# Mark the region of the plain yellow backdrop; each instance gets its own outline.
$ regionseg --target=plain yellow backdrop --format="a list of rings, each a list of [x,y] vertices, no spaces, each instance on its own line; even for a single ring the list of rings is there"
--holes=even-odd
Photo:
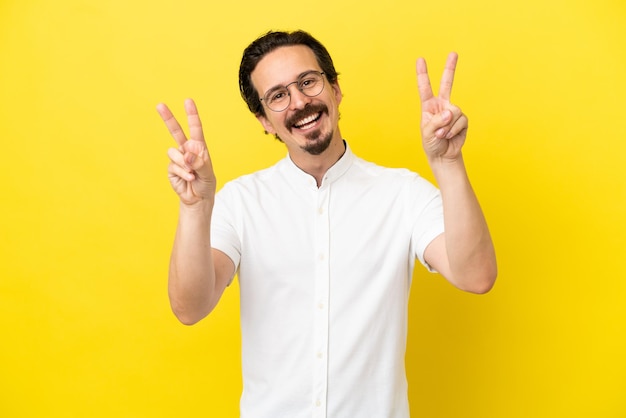
[[[236,417],[241,390],[237,285],[233,284],[212,316],[192,328],[178,324],[169,309],[166,291],[168,257],[177,217],[177,200],[166,179],[167,148],[174,144],[154,109],[163,100],[181,117],[185,97],[196,98],[220,183],[269,165],[286,154],[283,145],[264,133],[239,96],[237,84],[238,63],[245,45],[269,29],[306,29],[320,39],[333,55],[343,91],[341,131],[358,155],[385,165],[409,167],[432,179],[419,140],[419,107],[414,68],[415,58],[425,56],[436,86],[449,50],[460,54],[452,100],[469,115],[470,129],[464,157],[496,242],[500,274],[492,293],[482,296],[465,294],[418,267],[412,290],[407,360],[412,416],[433,418],[626,417],[626,122],[626,5],[622,0],[432,1],[252,2],[169,1],[3,0],[0,4],[1,215],[0,220],[0,417]]]

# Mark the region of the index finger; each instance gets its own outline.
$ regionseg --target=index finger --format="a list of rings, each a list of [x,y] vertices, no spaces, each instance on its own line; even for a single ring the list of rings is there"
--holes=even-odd
[[[418,89],[421,102],[423,103],[432,98],[433,97],[433,93],[428,73],[426,64],[425,59],[420,57],[417,61],[416,66]]]
[[[449,102],[450,100],[452,87],[454,79],[455,71],[458,58],[458,54],[452,51],[448,56],[447,60],[441,80],[439,92],[439,96],[440,98]]]
[[[170,133],[179,146],[183,146],[187,140],[185,134],[180,125],[176,119],[173,114],[165,104],[161,103],[157,105],[157,110],[159,114],[165,123]]]
[[[188,122],[190,133],[190,138],[196,140],[204,142],[203,130],[195,102],[191,99],[186,99],[185,102],[185,109],[187,114]]]

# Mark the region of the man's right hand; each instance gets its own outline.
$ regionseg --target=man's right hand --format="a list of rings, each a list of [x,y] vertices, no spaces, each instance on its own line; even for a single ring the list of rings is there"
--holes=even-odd
[[[188,121],[190,138],[188,140],[180,125],[168,107],[164,104],[157,105],[157,110],[177,144],[179,148],[169,148],[168,153],[170,160],[168,175],[171,185],[183,204],[190,206],[205,200],[213,201],[216,191],[216,180],[211,160],[204,137],[202,126],[195,103],[190,98],[184,102]]]

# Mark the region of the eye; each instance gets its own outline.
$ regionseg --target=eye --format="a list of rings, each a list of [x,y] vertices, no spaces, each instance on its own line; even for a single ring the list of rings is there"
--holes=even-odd
[[[317,78],[313,76],[308,76],[306,77],[300,81],[299,85],[301,89],[307,89],[313,87],[317,82]]]
[[[279,102],[287,97],[288,93],[285,89],[280,89],[273,92],[269,95],[268,100],[270,102]]]

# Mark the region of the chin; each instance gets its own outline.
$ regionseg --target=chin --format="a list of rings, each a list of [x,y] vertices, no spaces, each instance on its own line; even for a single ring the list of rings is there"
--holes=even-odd
[[[303,150],[312,155],[319,155],[328,149],[332,141],[333,136],[333,132],[330,132],[325,135],[320,132],[314,132],[306,136],[308,141],[306,145],[302,147]]]

